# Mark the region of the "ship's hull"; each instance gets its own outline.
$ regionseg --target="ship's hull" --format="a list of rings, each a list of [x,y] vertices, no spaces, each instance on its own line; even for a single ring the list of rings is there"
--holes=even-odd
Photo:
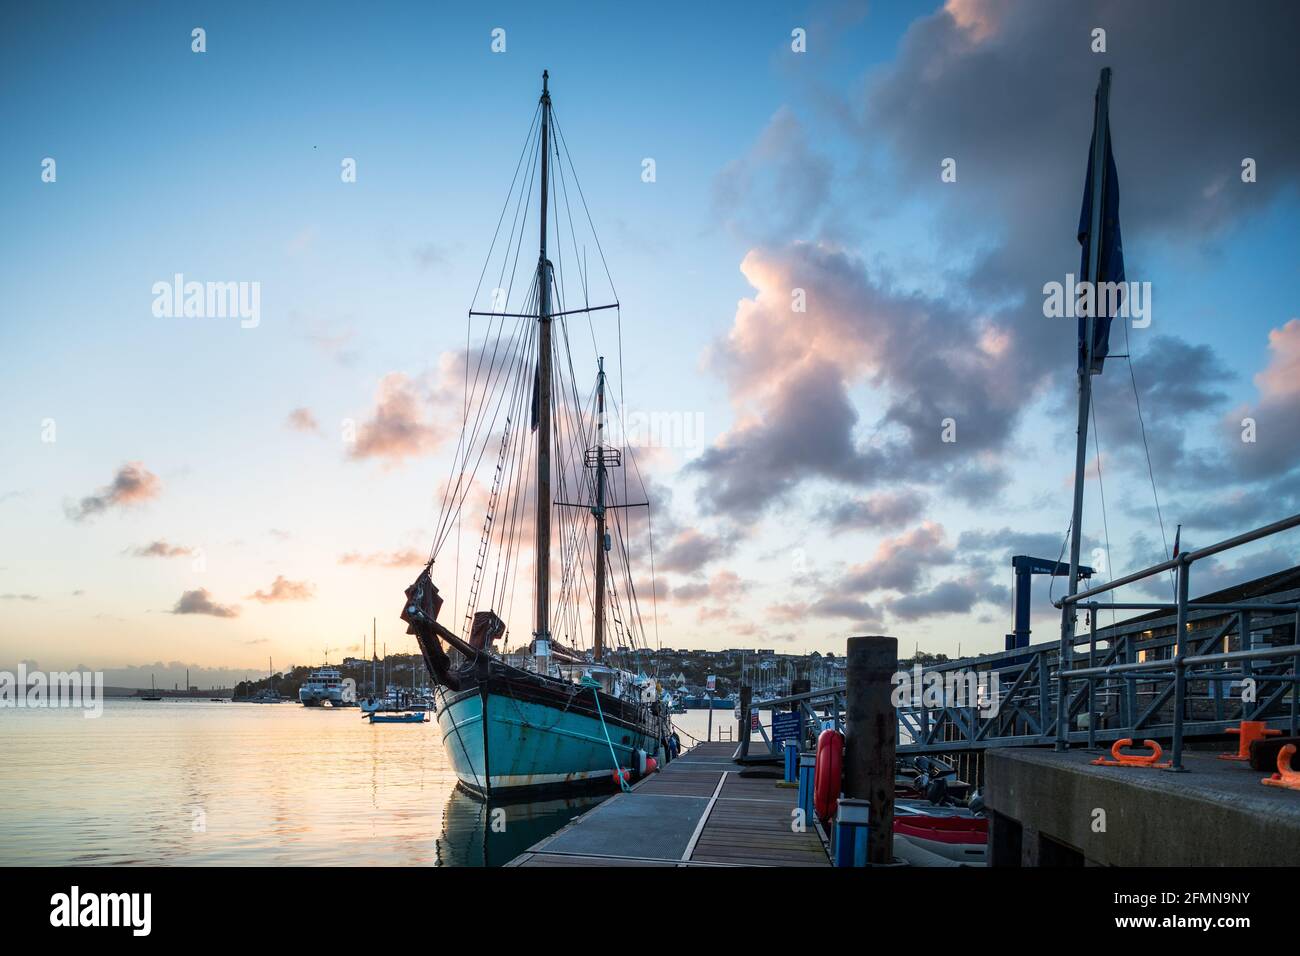
[[[476,795],[497,797],[523,795],[543,791],[570,791],[601,788],[617,789],[614,767],[636,769],[639,750],[662,761],[663,738],[670,732],[667,721],[649,710],[600,692],[600,708],[596,706],[596,691],[555,680],[520,680],[494,674],[476,685],[444,693],[438,708],[438,721],[443,746],[462,786]]]
[[[312,688],[305,687],[300,688],[299,697],[300,703],[305,706],[314,707],[322,706],[328,703],[333,706],[340,706],[344,704],[342,692],[338,689],[332,688]]]

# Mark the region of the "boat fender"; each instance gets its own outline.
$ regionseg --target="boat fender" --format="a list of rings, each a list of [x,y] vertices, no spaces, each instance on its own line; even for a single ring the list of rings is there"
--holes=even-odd
[[[645,773],[655,773],[658,769],[658,761],[653,757],[647,757],[645,767]]]
[[[631,771],[627,768],[621,768],[612,772],[611,777],[616,784],[620,785],[620,789],[625,785],[630,785],[631,777]]]
[[[644,777],[647,772],[647,753],[643,750],[639,748],[636,752],[637,768],[637,773],[639,777]]]
[[[839,796],[842,790],[842,767],[844,743],[844,736],[836,730],[828,729],[822,731],[818,738],[814,774],[814,807],[819,818],[825,822],[834,818],[836,812]]]

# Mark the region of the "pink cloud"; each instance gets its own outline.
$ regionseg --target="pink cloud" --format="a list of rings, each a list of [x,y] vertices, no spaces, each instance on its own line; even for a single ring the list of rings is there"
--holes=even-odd
[[[294,409],[288,414],[287,425],[294,430],[313,433],[320,433],[319,423],[312,412],[308,408],[300,407]]]
[[[125,464],[118,470],[110,484],[100,489],[95,494],[84,497],[76,506],[64,506],[69,518],[79,521],[104,512],[113,507],[124,507],[137,504],[156,498],[161,494],[162,484],[159,478],[144,467],[142,462],[134,461]]]
[[[213,601],[210,592],[201,588],[196,590],[185,591],[177,602],[171,613],[179,615],[197,614],[225,618],[233,618],[239,616],[239,608],[235,606],[222,605]]]
[[[410,457],[418,457],[434,451],[445,437],[424,415],[421,397],[414,382],[402,372],[387,373],[381,380],[377,390],[375,407],[370,419],[360,426],[356,442],[349,456],[356,460],[375,458],[394,464]]]
[[[367,554],[356,552],[349,552],[342,555],[338,560],[339,565],[348,565],[397,568],[400,567],[419,567],[426,562],[427,556],[413,549],[409,548],[403,550],[388,552],[375,552]]]
[[[281,575],[276,577],[268,591],[258,590],[246,597],[251,600],[256,600],[262,603],[273,603],[287,601],[296,601],[309,600],[315,596],[315,586],[307,582],[298,582],[287,580]]]
[[[154,541],[147,545],[128,549],[127,553],[136,557],[161,557],[168,558],[186,556],[193,554],[195,550],[189,546],[173,545],[164,540],[160,539]]]

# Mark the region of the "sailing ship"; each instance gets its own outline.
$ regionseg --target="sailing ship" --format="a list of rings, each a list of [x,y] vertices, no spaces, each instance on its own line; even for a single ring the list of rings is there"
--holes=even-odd
[[[162,696],[157,691],[154,677],[151,673],[151,689],[150,694],[141,696],[141,699],[145,701],[156,702],[162,700]]]
[[[596,380],[589,404],[579,401],[566,318],[619,307],[587,305],[588,276],[569,210],[573,270],[580,274],[583,306],[566,309],[564,284],[565,248],[560,209],[578,183],[555,117],[545,71],[541,95],[520,160],[501,220],[513,199],[517,202],[501,270],[518,261],[536,176],[540,248],[535,271],[525,281],[524,304],[513,309],[494,292],[492,311],[468,313],[488,320],[488,329],[472,375],[474,356],[467,347],[463,428],[428,564],[407,591],[402,617],[417,640],[434,685],[440,734],[461,786],[481,798],[511,797],[540,790],[617,787],[664,758],[671,729],[667,696],[633,663],[647,642],[629,563],[630,510],[649,504],[627,501],[627,471],[620,486],[611,476],[631,450],[610,445],[604,430],[608,391],[604,360],[598,356]],[[444,600],[431,575],[440,550],[456,527],[479,465],[500,442],[461,634],[438,621]],[[505,654],[516,573],[514,559],[531,502],[534,569],[531,636],[525,653]],[[548,255],[548,229],[554,226],[557,267]],[[560,533],[558,556],[552,550],[553,523]],[[587,606],[590,611],[590,651],[585,650]],[[583,533],[582,512],[589,514],[592,527]],[[559,581],[553,581],[552,558],[558,558]],[[561,148],[572,176],[566,178]]]

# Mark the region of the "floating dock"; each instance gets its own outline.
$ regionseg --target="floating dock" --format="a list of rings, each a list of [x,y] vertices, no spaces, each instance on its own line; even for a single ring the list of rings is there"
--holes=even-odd
[[[799,833],[794,826],[797,790],[782,783],[779,770],[742,765],[735,760],[736,743],[701,743],[630,789],[605,801],[510,862],[508,866],[831,866],[823,841],[813,825]]]

